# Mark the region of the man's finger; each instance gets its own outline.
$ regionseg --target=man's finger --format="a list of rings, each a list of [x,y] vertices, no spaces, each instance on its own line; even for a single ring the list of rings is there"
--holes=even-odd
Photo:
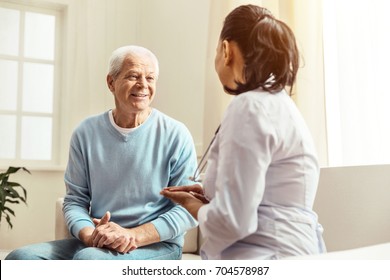
[[[100,220],[97,225],[97,226],[101,225],[106,224],[110,221],[111,215],[109,211],[108,210],[105,214]]]
[[[133,239],[132,237],[126,248],[124,251],[124,253],[128,253],[136,249],[137,249],[137,245],[135,243],[134,237]]]

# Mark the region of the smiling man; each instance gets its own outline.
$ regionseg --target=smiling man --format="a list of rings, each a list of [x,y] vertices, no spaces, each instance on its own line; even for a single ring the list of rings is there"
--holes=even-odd
[[[111,56],[107,78],[107,84],[115,99],[115,108],[98,115],[87,118],[75,130],[71,139],[68,164],[65,174],[66,193],[63,209],[69,230],[74,238],[31,245],[15,250],[6,259],[116,259],[120,260],[141,259],[180,259],[184,240],[183,235],[189,229],[198,224],[186,210],[160,195],[160,191],[165,187],[173,185],[190,185],[189,179],[196,167],[196,156],[192,138],[187,128],[181,123],[169,117],[150,105],[156,93],[156,84],[159,73],[158,61],[154,54],[145,48],[137,46],[125,46],[114,51]]]

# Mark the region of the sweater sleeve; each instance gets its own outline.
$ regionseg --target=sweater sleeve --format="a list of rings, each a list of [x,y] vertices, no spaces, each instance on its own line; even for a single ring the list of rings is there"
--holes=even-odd
[[[95,227],[89,215],[90,199],[90,192],[88,186],[87,172],[85,168],[85,159],[84,161],[75,133],[72,137],[69,154],[69,159],[64,178],[66,187],[66,194],[64,200],[63,210],[65,218],[69,231],[74,237],[79,238],[79,231],[83,228],[88,226],[91,227]]]
[[[176,155],[171,162],[169,186],[185,186],[195,184],[189,179],[195,170],[197,162],[195,148],[191,135],[185,127],[180,135],[179,141],[180,145],[175,147],[176,151]],[[157,219],[152,222],[159,233],[161,241],[172,239],[183,234],[188,230],[198,225],[197,221],[192,216],[186,209],[179,205],[174,205],[170,210],[160,215]]]

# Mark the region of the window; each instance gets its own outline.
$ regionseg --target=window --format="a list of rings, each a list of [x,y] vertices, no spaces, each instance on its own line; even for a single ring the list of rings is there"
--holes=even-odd
[[[324,57],[326,108],[328,140],[329,166],[347,165],[390,164],[390,131],[389,127],[390,113],[390,94],[387,83],[389,78],[390,52],[390,42],[388,34],[390,29],[390,18],[388,14],[390,7],[390,2],[383,0],[364,1],[360,0],[347,0],[341,1],[328,0],[323,1],[324,9]]]
[[[38,166],[43,165],[51,165],[56,163],[56,139],[58,107],[57,102],[59,77],[58,68],[58,60],[59,14],[54,11],[0,2],[0,104],[0,163],[4,166],[18,164]]]

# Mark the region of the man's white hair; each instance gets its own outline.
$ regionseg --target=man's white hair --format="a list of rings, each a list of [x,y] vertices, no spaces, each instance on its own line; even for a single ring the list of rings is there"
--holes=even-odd
[[[159,66],[157,57],[149,50],[140,46],[130,45],[128,46],[124,46],[117,49],[112,52],[109,62],[109,66],[108,73],[111,76],[115,78],[120,73],[123,63],[123,62],[126,57],[135,55],[136,56],[145,55],[151,58],[153,61],[155,65],[156,69],[156,75],[158,78],[159,70]]]

